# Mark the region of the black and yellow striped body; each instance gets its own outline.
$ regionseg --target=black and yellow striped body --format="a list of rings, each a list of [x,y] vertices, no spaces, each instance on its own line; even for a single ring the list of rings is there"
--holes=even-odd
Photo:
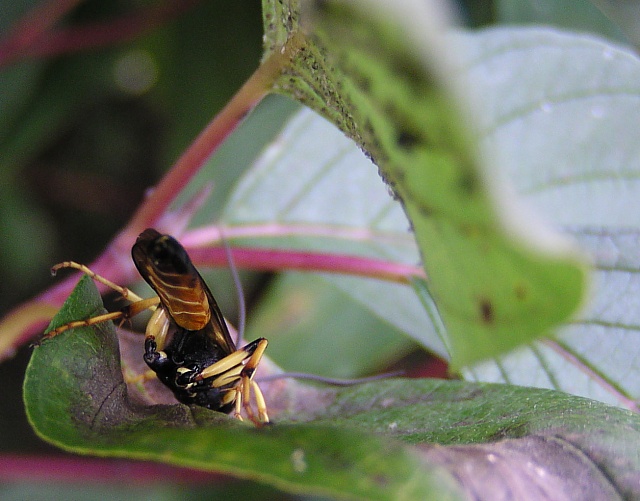
[[[210,290],[191,261],[187,253],[180,243],[169,235],[163,235],[153,229],[146,229],[138,238],[132,249],[133,260],[140,274],[160,297],[161,305],[178,327],[190,331],[199,331],[205,329],[222,351],[229,355],[237,349],[231,338],[223,316]]]
[[[70,329],[94,325],[113,320],[125,321],[147,309],[154,311],[146,327],[144,361],[181,403],[197,405],[225,413],[233,412],[234,417],[242,421],[242,412],[259,427],[270,422],[264,397],[253,377],[268,344],[266,339],[260,338],[237,350],[222,314],[208,287],[192,263],[185,249],[173,237],[161,234],[153,229],[147,229],[139,235],[132,249],[133,260],[141,275],[156,293],[158,297],[144,299],[131,291],[95,273],[84,265],[69,260],[52,267],[53,272],[63,268],[77,269],[102,284],[116,291],[132,303],[121,310],[70,322],[48,331],[41,340],[49,340]]]
[[[264,400],[258,387],[252,380],[255,369],[267,344],[266,339],[259,339],[237,350],[219,308],[208,287],[192,263],[187,253],[180,243],[171,236],[161,234],[153,229],[146,229],[138,238],[132,249],[132,257],[139,272],[160,298],[159,310],[154,314],[147,328],[144,360],[162,382],[169,387],[180,402],[197,405],[225,413],[235,410],[236,417],[240,418],[240,406],[244,407],[252,420],[258,424],[268,422]],[[254,418],[248,397],[251,388],[259,402],[259,418]]]

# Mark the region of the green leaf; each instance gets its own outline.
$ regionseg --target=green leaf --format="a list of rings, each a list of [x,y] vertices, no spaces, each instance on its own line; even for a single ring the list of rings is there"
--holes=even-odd
[[[179,404],[144,406],[130,400],[121,374],[115,332],[111,324],[67,331],[36,348],[26,373],[23,395],[30,423],[41,437],[67,450],[87,454],[144,459],[227,473],[267,483],[291,492],[328,495],[348,499],[462,499],[463,490],[479,499],[493,499],[497,490],[520,490],[529,484],[537,497],[541,491],[559,500],[558,493],[609,500],[614,492],[627,499],[639,496],[640,454],[636,445],[640,436],[640,418],[636,414],[557,392],[511,386],[428,380],[389,380],[337,390],[290,385],[282,392],[282,382],[265,387],[275,424],[258,429],[215,412]],[[51,325],[57,325],[98,313],[102,310],[96,289],[85,276]]]
[[[416,346],[394,326],[372,314],[371,309],[354,301],[352,294],[337,287],[322,276],[297,273],[289,273],[277,278],[270,286],[267,297],[262,299],[258,307],[251,312],[246,332],[246,340],[264,336],[269,339],[269,355],[284,371],[309,373],[335,378],[355,378],[387,370],[392,363],[407,353]]]
[[[483,140],[501,152],[519,194],[548,220],[578,241],[597,269],[593,273],[594,288],[583,313],[568,325],[557,328],[558,342],[536,343],[499,358],[464,368],[463,374],[467,379],[552,388],[634,409],[640,397],[640,375],[637,361],[640,354],[637,290],[640,199],[638,117],[628,111],[638,99],[637,83],[640,79],[640,66],[634,52],[592,37],[538,28],[502,28],[455,36],[453,43],[461,49],[462,59],[454,74],[484,99],[479,110]],[[377,178],[374,166],[344,136],[308,110],[297,115],[239,183],[226,210],[226,222],[239,225],[280,224],[305,228],[295,236],[270,243],[314,250],[334,249],[412,264],[418,256],[407,237],[407,221]],[[350,277],[326,278],[371,310],[436,354],[447,354],[437,334],[439,322],[435,309],[428,318],[412,291],[405,287]],[[250,244],[260,246],[262,239],[254,238]]]
[[[242,245],[292,248],[320,252],[353,254],[414,265],[419,258],[416,244],[409,231],[409,224],[399,204],[393,200],[375,172],[375,167],[350,140],[329,123],[308,109],[303,109],[291,118],[278,136],[242,177],[229,197],[223,219],[228,227],[281,227],[276,238],[256,232],[255,238],[242,238]],[[336,377],[341,373],[355,376],[353,365],[348,368],[337,362],[336,373],[317,354],[316,343],[320,340],[330,346],[343,345],[349,338],[352,345],[387,345],[389,336],[380,332],[382,339],[374,333],[384,328],[402,332],[441,356],[446,357],[448,353],[435,333],[421,304],[410,287],[372,279],[322,274],[307,290],[315,296],[330,298],[338,290],[352,298],[355,307],[341,299],[329,316],[334,319],[348,309],[358,318],[362,309],[367,309],[374,318],[366,319],[369,329],[353,318],[345,322],[345,329],[327,329],[327,322],[318,317],[319,330],[311,330],[310,313],[300,322],[305,327],[298,329],[287,316],[300,309],[300,302],[309,295],[293,289],[284,290],[281,283],[270,296],[269,305],[274,314],[263,315],[264,309],[249,318],[250,337],[264,336],[266,332],[274,332],[270,337],[278,344],[281,336],[293,336],[298,350],[302,350],[307,356],[286,357],[286,353],[292,346],[273,347],[278,362],[289,370],[299,369],[303,359],[316,359],[305,371],[316,372],[312,367],[323,365],[323,374]],[[369,356],[370,362],[366,365],[385,363],[377,348],[360,350],[359,358]],[[299,330],[304,330],[308,338],[317,338],[306,343],[301,339]],[[318,302],[304,300],[314,310],[318,316]],[[380,329],[370,327],[376,318],[381,320]],[[406,346],[406,342],[398,338],[398,347]],[[322,287],[322,282],[328,282],[326,289]],[[363,337],[356,341],[359,332]]]
[[[501,150],[518,191],[535,209],[574,238],[589,255],[594,266],[593,279],[594,287],[584,311],[574,321],[558,330],[558,342],[538,343],[507,356],[471,367],[465,374],[467,378],[558,389],[630,408],[637,408],[635,403],[640,397],[640,375],[637,361],[640,354],[637,282],[640,269],[637,252],[640,235],[640,182],[639,119],[629,109],[635,107],[639,97],[640,63],[633,51],[587,35],[579,35],[541,28],[509,29],[502,28],[459,37],[466,57],[458,69],[476,90],[483,95],[483,139]]]
[[[446,75],[448,58],[456,58],[443,36],[443,27],[438,21],[442,15],[436,2],[402,2],[389,6],[382,2],[306,2],[302,18],[304,41],[291,66],[276,87],[324,114],[374,158],[384,179],[400,199],[413,227],[429,280],[429,287],[447,328],[453,368],[507,351],[543,334],[558,323],[566,319],[580,306],[586,285],[586,268],[569,247],[537,226],[503,191],[488,167],[494,161],[478,146],[473,124],[455,81]],[[266,23],[267,46],[282,37],[278,30],[268,32],[273,23]],[[287,27],[293,36],[301,33],[293,15]]]
[[[112,325],[102,324],[92,328],[74,329],[45,342],[35,350],[25,376],[24,395],[27,414],[32,426],[41,437],[67,450],[80,453],[154,460],[207,470],[226,472],[240,477],[256,479],[293,492],[315,493],[353,499],[397,499],[401,492],[411,499],[459,499],[449,475],[433,464],[430,469],[409,447],[383,437],[370,435],[351,428],[335,428],[324,425],[292,425],[285,422],[260,429],[239,422],[221,414],[200,408],[190,408],[181,404],[144,407],[129,400],[120,368],[117,340]],[[88,277],[84,277],[61,311],[52,322],[52,327],[96,314],[101,308],[99,295]]]

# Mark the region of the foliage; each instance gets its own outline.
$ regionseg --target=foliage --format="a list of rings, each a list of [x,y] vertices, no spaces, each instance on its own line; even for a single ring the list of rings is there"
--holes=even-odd
[[[290,2],[263,4],[265,40],[262,63],[220,114],[185,151],[91,268],[122,284],[135,280],[127,249],[137,233],[149,224],[179,236],[199,266],[224,263],[224,254],[214,249],[222,238],[238,246],[233,255],[241,268],[332,271],[310,279],[297,274],[279,277],[251,320],[247,337],[268,336],[272,356],[283,368],[351,378],[382,367],[417,345],[445,359],[465,381],[391,380],[338,389],[286,381],[264,383],[276,425],[258,431],[220,416],[179,405],[147,405],[160,400],[143,388],[144,405],[131,396],[120,371],[120,356],[113,329],[105,326],[68,332],[36,348],[25,378],[24,397],[29,419],[40,437],[76,453],[160,461],[253,479],[293,493],[369,499],[495,497],[499,492],[532,499],[541,494],[567,500],[579,492],[597,497],[637,497],[638,443],[635,293],[637,223],[635,114],[627,112],[637,99],[638,62],[631,50],[594,37],[544,28],[503,28],[451,34],[439,2]],[[72,277],[14,312],[3,324],[2,349],[22,344],[35,324],[35,315],[45,316],[71,291]],[[239,178],[224,167],[234,155],[255,156],[257,134],[276,130],[292,107],[275,98],[263,99],[268,92],[286,94],[326,117],[300,110],[287,121],[278,137]],[[58,324],[92,315],[102,307],[90,280],[83,279],[53,322]],[[498,15],[513,19],[530,14],[525,1],[496,3]],[[35,128],[4,148],[4,164],[17,165],[24,138],[40,136]],[[571,19],[583,28],[601,26],[597,11],[586,9]],[[251,107],[263,103],[221,149],[217,149]],[[39,71],[36,65],[18,67],[13,84]],[[215,180],[216,200],[206,199],[208,181]],[[600,31],[622,36],[610,23]],[[310,320],[302,328],[294,326],[299,315]],[[554,224],[554,232],[538,221],[542,216]],[[531,210],[512,194],[512,184]],[[552,388],[595,400],[533,387]],[[16,96],[29,87],[13,85]],[[7,100],[3,118],[12,117]]]

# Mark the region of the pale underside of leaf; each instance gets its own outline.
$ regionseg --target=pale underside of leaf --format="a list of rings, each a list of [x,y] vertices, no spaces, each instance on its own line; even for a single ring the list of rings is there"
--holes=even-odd
[[[555,323],[566,318],[580,303],[585,283],[584,268],[562,244],[560,248],[528,221],[512,217],[517,205],[501,199],[498,187],[485,171],[483,163],[490,161],[475,143],[473,127],[464,126],[468,114],[459,96],[448,88],[456,85],[443,74],[443,61],[450,56],[439,33],[440,5],[435,2],[402,2],[387,11],[375,2],[343,4],[307,2],[303,19],[305,43],[298,41],[301,34],[293,23],[292,34],[301,46],[291,66],[277,83],[277,89],[293,96],[325,115],[358,143],[374,159],[387,183],[401,200],[414,229],[429,279],[429,287],[447,327],[454,368],[512,348],[545,332]]]
[[[295,239],[279,238],[278,243],[311,250],[332,250],[335,244],[367,256],[416,262],[417,252],[406,230],[408,224],[397,203],[388,195],[371,164],[348,139],[323,119],[308,110],[301,110],[287,125],[281,134],[238,184],[226,209],[225,223],[236,226],[280,225],[299,228]],[[466,372],[469,378],[556,389],[624,406],[624,395],[639,395],[637,371],[636,323],[631,316],[640,309],[633,301],[639,296],[634,278],[640,264],[636,252],[640,238],[635,230],[610,230],[585,227],[564,227],[567,233],[574,236],[596,264],[593,306],[564,330],[560,347],[546,344],[524,349]],[[432,352],[447,356],[436,330],[410,288],[377,281],[346,277],[324,276],[325,280],[332,282],[380,317],[401,329]],[[474,46],[478,48],[485,37],[490,48],[492,32],[486,32],[474,37]],[[247,242],[252,245],[263,245],[265,238],[256,237]],[[301,180],[296,176],[302,163],[305,167]],[[557,218],[565,213],[558,208]]]
[[[478,112],[480,137],[487,146],[499,154],[518,190],[536,210],[573,238],[589,253],[596,268],[588,307],[582,315],[557,332],[561,334],[558,343],[542,343],[466,370],[463,374],[473,379],[553,388],[632,408],[640,395],[638,371],[639,350],[635,298],[639,297],[636,283],[639,206],[636,185],[639,151],[637,114],[627,112],[638,100],[638,59],[626,49],[583,35],[575,35],[547,29],[509,29],[501,28],[457,37],[457,43],[462,49],[462,59],[451,75],[482,97]],[[414,330],[432,333],[427,336],[411,334],[428,348],[442,355],[442,346],[425,316],[414,315]],[[367,299],[374,310],[384,311],[371,294]],[[376,293],[378,300],[387,296],[382,285]],[[310,135],[300,134],[299,138],[306,144],[312,139]],[[317,129],[316,134],[330,134]]]
[[[508,29],[502,28],[459,37],[468,55],[456,72],[483,96],[482,139],[502,154],[519,191],[532,206],[566,233],[572,236],[589,255],[594,267],[593,286],[587,307],[579,317],[560,330],[558,344],[543,343],[474,367],[466,375],[475,379],[554,388],[634,409],[640,396],[639,288],[638,284],[640,229],[640,144],[638,114],[630,111],[640,106],[640,62],[631,50],[585,35],[571,34],[549,29]]]
[[[361,255],[385,260],[415,264],[419,262],[417,247],[409,229],[409,224],[398,202],[392,198],[376,173],[375,167],[350,140],[328,122],[306,108],[297,114],[286,124],[281,133],[238,183],[225,209],[224,220],[226,225],[237,227],[271,227],[292,228],[292,236],[283,235],[271,239],[260,235],[246,239],[246,244],[284,246],[308,250]],[[408,286],[345,276],[323,275],[324,280],[331,282],[382,319],[400,329],[438,355],[446,358],[447,352],[412,289]]]

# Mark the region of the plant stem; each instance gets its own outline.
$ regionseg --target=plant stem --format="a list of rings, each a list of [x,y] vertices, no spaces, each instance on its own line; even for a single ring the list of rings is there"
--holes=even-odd
[[[301,251],[295,251],[274,249],[232,248],[234,262],[241,268],[264,271],[293,270],[346,274],[378,279],[407,284],[414,278],[418,277],[425,278],[424,271],[421,267],[377,259],[354,256]],[[223,266],[227,264],[224,249],[220,248],[197,248],[188,250],[190,256],[196,265]]]
[[[182,190],[204,165],[213,153],[248,114],[267,94],[287,63],[289,53],[277,52],[264,61],[216,117],[203,130],[154,189],[137,211],[121,236],[129,241],[133,241],[138,234],[147,227],[154,225],[166,211]]]
[[[607,378],[594,369],[583,359],[575,354],[572,350],[568,348],[562,343],[556,340],[546,339],[542,339],[541,343],[548,347],[559,355],[570,364],[577,368],[587,376],[592,381],[593,381],[617,399],[620,405],[634,412],[640,412],[639,403],[629,397]]]
[[[36,6],[21,18],[10,30],[8,35],[0,43],[0,67],[7,65],[22,56],[25,50],[38,41],[66,14],[83,1],[81,0],[51,0]]]
[[[197,4],[201,0],[177,0],[170,2],[164,2],[139,9],[116,19],[65,28],[54,29],[54,24],[82,0],[58,0],[38,7],[24,17],[0,44],[0,68],[25,57],[44,57],[76,52],[93,48],[107,46],[128,41],[155,27],[175,18]]]
[[[181,237],[181,243],[187,247],[202,247],[214,243],[220,243],[223,233],[226,240],[230,240],[246,238],[263,238],[297,236],[302,236],[324,238],[329,238],[354,242],[369,242],[374,241],[382,243],[392,243],[396,245],[401,241],[408,246],[415,249],[415,239],[408,231],[404,237],[393,231],[387,232],[366,228],[326,224],[303,224],[271,222],[264,223],[231,225],[222,227],[218,225],[214,225],[191,229]]]

